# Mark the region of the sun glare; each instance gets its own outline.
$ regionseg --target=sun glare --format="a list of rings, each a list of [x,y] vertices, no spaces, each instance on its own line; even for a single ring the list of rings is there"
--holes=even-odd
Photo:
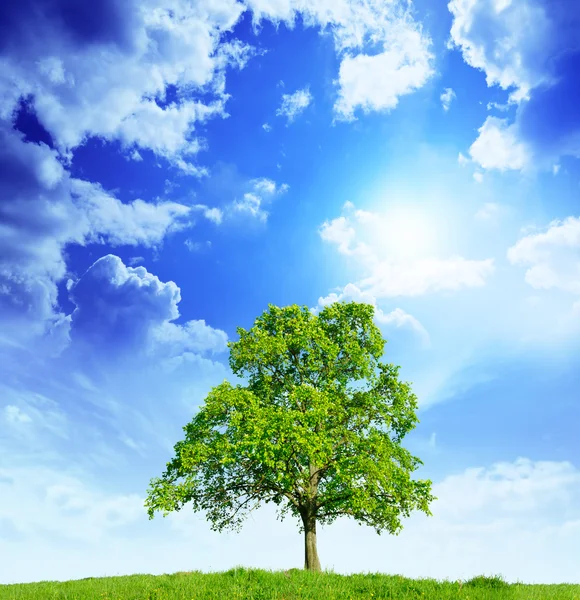
[[[374,239],[370,240],[375,246],[386,254],[385,258],[415,258],[432,255],[437,247],[436,224],[423,211],[410,208],[401,208],[399,209],[391,209],[382,214],[372,225],[372,235]]]

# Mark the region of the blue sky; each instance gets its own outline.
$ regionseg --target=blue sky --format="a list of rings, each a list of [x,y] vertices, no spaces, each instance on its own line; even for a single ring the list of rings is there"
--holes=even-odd
[[[302,565],[302,541],[296,522],[278,522],[269,507],[257,512],[240,534],[213,534],[201,516],[188,511],[149,523],[142,505],[149,479],[161,473],[185,424],[212,386],[229,377],[226,342],[236,338],[236,326],[249,327],[269,303],[307,305],[314,311],[338,298],[375,304],[376,320],[388,341],[384,359],[396,363],[419,397],[421,422],[406,443],[425,463],[420,474],[434,481],[433,517],[411,516],[399,537],[380,536],[347,520],[322,529],[318,546],[323,566],[340,572],[377,571],[443,579],[498,573],[513,581],[578,582],[577,541],[580,528],[580,448],[574,425],[579,420],[580,350],[580,110],[577,102],[580,10],[565,0],[483,0],[419,1],[339,0],[101,1],[91,5],[25,0],[0,6],[0,545],[1,583],[147,572],[226,569],[239,564],[276,569]]]

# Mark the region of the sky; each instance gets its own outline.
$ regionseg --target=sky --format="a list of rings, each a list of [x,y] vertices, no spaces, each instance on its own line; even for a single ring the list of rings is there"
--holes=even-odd
[[[283,569],[303,566],[303,541],[295,521],[278,522],[269,506],[254,513],[240,533],[213,533],[202,515],[188,510],[149,522],[143,504],[150,478],[160,476],[184,427],[212,387],[229,378],[227,343],[271,305],[307,305],[313,312],[338,299],[372,303],[376,321],[387,341],[384,360],[401,366],[400,375],[418,395],[420,423],[404,444],[425,462],[415,476],[433,480],[433,516],[411,515],[399,536],[381,535],[346,519],[318,531],[321,566],[341,573],[378,572],[449,580],[501,573],[509,582],[580,582],[580,444],[576,429],[580,418],[580,78],[580,4],[563,0],[101,0],[89,4],[58,0],[21,0],[0,4],[0,557],[0,583],[196,570],[224,570],[237,566]]]

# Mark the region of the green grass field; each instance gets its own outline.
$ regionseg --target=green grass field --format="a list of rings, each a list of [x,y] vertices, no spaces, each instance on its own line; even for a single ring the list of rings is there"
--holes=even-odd
[[[499,577],[478,577],[466,582],[440,582],[431,579],[415,580],[397,576],[374,574],[344,576],[327,572],[319,574],[294,569],[284,572],[272,572],[261,570],[238,568],[222,573],[210,573],[192,572],[158,576],[144,575],[87,579],[75,581],[6,585],[0,585],[0,599],[69,600],[170,600],[218,599],[229,600],[304,599],[312,600],[357,599],[444,600],[448,599],[481,600],[525,599],[530,600],[580,600],[580,585],[543,585],[507,584]]]

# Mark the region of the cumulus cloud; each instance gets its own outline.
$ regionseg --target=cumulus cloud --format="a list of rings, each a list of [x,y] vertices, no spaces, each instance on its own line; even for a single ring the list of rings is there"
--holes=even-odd
[[[356,109],[359,108],[366,113],[373,111],[386,111],[396,108],[401,96],[406,95],[422,87],[433,74],[431,63],[432,56],[428,49],[429,41],[415,24],[399,24],[390,37],[384,41],[384,50],[377,54],[369,55],[362,53],[354,55],[346,54],[340,65],[338,82],[339,86],[339,97],[335,105],[335,111],[339,120],[352,120]]]
[[[571,216],[561,221],[553,221],[545,232],[530,234],[524,237],[508,250],[507,257],[512,264],[528,267],[525,274],[525,280],[530,286],[540,289],[558,289],[575,294],[580,294],[580,218]]]
[[[165,321],[151,331],[152,337],[152,344],[156,351],[165,356],[171,357],[185,353],[221,353],[227,351],[227,333],[209,326],[204,320],[193,320],[180,325]]]
[[[246,9],[252,11],[255,24],[266,18],[276,23],[283,21],[292,26],[299,13],[305,25],[319,28],[321,32],[331,31],[341,62],[338,79],[337,117],[350,119],[358,106],[365,111],[390,109],[397,105],[398,97],[421,87],[432,73],[429,39],[412,17],[406,1],[398,0],[387,4],[374,0],[333,2],[293,0],[272,3],[256,0],[190,4],[184,0],[171,0],[121,3],[109,0],[89,16],[81,9],[72,10],[64,0],[58,0],[48,14],[37,0],[27,0],[17,6],[2,9],[3,42],[0,51],[4,66],[0,80],[0,117],[9,120],[23,98],[30,99],[35,112],[60,152],[70,158],[72,150],[92,137],[119,141],[136,161],[140,159],[140,149],[150,149],[190,176],[206,175],[208,170],[193,161],[204,143],[197,130],[208,119],[226,115],[225,71],[230,67],[241,68],[256,51],[238,39],[225,39]],[[278,113],[292,120],[312,101],[308,88],[285,95]]]
[[[162,282],[143,267],[126,267],[118,256],[108,255],[97,260],[79,280],[70,288],[70,298],[76,307],[71,318],[71,337],[74,343],[81,342],[110,356],[122,353],[148,352],[163,356],[168,359],[186,352],[202,353],[207,352],[223,352],[226,348],[227,335],[223,332],[210,327],[203,321],[190,321],[180,325],[173,323],[179,316],[178,305],[181,299],[180,289],[173,281]]]
[[[452,102],[456,98],[456,94],[452,88],[445,88],[443,92],[441,93],[440,98],[441,103],[444,110],[448,111]]]
[[[377,300],[371,293],[363,291],[354,284],[349,283],[339,293],[333,292],[326,296],[318,298],[318,305],[316,312],[321,308],[329,304],[339,301],[351,301],[360,302],[372,305],[375,309],[375,320],[378,325],[397,328],[407,328],[411,330],[420,338],[424,345],[430,345],[430,337],[426,329],[416,318],[409,314],[401,308],[397,308],[387,313],[377,306]]]
[[[0,53],[4,62],[0,81],[0,116],[9,120],[21,97],[32,97],[34,110],[60,150],[65,153],[83,143],[87,137],[96,136],[109,140],[119,140],[124,146],[150,149],[194,175],[199,171],[189,160],[201,147],[193,126],[217,115],[224,115],[224,70],[229,66],[242,66],[252,52],[239,41],[222,44],[222,36],[234,26],[245,8],[235,0],[192,5],[182,0],[168,0],[161,3],[107,0],[89,14],[82,7],[71,8],[68,2],[58,0],[47,12],[39,0],[27,0],[3,9]],[[207,103],[192,99],[192,93],[202,92],[214,98]],[[174,86],[177,96],[175,101],[166,101],[166,86]]]
[[[245,5],[235,0],[225,0],[217,5],[173,0],[119,3],[109,0],[89,18],[81,9],[70,10],[66,2],[58,0],[49,13],[43,10],[38,0],[30,0],[3,10],[3,44],[0,48],[4,66],[0,84],[0,117],[10,119],[22,98],[31,98],[34,111],[62,153],[66,154],[92,136],[120,141],[138,161],[140,148],[151,150],[188,174],[200,176],[208,172],[191,161],[204,144],[195,127],[216,116],[225,116],[225,72],[228,67],[242,68],[255,51],[239,40],[224,40],[248,7],[256,23],[263,19],[291,24],[300,13],[306,25],[331,31],[341,60],[338,82],[337,116],[351,119],[354,109],[381,110],[395,107],[398,97],[422,86],[432,73],[428,38],[410,15],[405,2],[382,3],[376,0],[305,3],[301,0],[286,0],[274,4],[256,0],[248,0]],[[285,96],[279,113],[291,120],[312,101],[307,88]],[[166,92],[170,86],[176,92],[169,100]],[[380,51],[365,54],[369,45]]]
[[[111,245],[153,246],[160,243],[167,234],[185,226],[190,211],[188,207],[172,202],[147,203],[138,199],[128,203],[122,202],[96,184],[71,177],[63,167],[55,151],[43,144],[25,143],[21,135],[4,126],[0,128],[0,164],[4,176],[0,182],[0,290],[1,314],[15,325],[22,327],[21,319],[25,319],[28,327],[38,324],[41,329],[58,317],[57,302],[57,283],[63,279],[66,273],[64,254],[69,244],[107,243]]]
[[[136,146],[150,150],[159,156],[163,156],[187,173],[194,175],[206,174],[207,170],[196,166],[185,160],[196,155],[203,147],[203,141],[197,138],[192,139],[193,131],[193,123],[202,123],[213,116],[224,114],[224,101],[218,101],[208,106],[196,101],[185,101],[180,104],[172,104],[162,109],[154,100],[142,102],[139,108],[121,122],[113,137],[119,139],[125,146],[130,147]]]
[[[507,120],[489,116],[479,130],[479,135],[469,149],[472,160],[485,169],[496,169],[501,171],[512,170],[522,170],[529,164],[531,157],[530,151],[525,143],[520,140],[516,125],[508,124]]]
[[[321,239],[336,246],[339,253],[351,258],[366,275],[355,285],[378,299],[397,296],[416,296],[443,290],[456,290],[466,287],[479,287],[485,285],[486,280],[494,271],[493,259],[477,260],[470,260],[457,256],[444,259],[426,255],[396,260],[381,252],[380,240],[386,236],[374,236],[373,242],[360,242],[360,238],[369,239],[369,232],[389,225],[389,217],[365,211],[355,211],[354,215],[342,216],[323,223],[319,230]],[[415,243],[407,238],[398,237],[399,244],[407,248],[409,243]],[[397,242],[392,250],[397,251]],[[352,211],[352,203],[347,208]]]
[[[548,79],[546,59],[542,54],[552,51],[554,46],[551,36],[554,31],[542,3],[534,0],[527,0],[523,2],[498,2],[494,0],[485,0],[481,2],[473,2],[469,0],[450,0],[448,7],[453,17],[451,32],[451,45],[460,49],[466,62],[473,67],[482,70],[485,74],[489,86],[498,85],[505,90],[512,89],[512,101],[517,101],[528,96],[530,90]]]
[[[287,117],[287,123],[291,123],[301,114],[302,114],[312,101],[312,95],[307,86],[291,94],[283,94],[281,106],[276,110],[276,116]],[[266,132],[270,130],[265,128]]]
[[[315,26],[326,32],[331,32],[341,63],[337,80],[338,96],[334,109],[338,120],[352,120],[358,108],[366,112],[389,110],[397,105],[399,97],[410,93],[423,86],[433,73],[430,39],[422,30],[422,26],[412,18],[408,3],[400,0],[386,3],[379,0],[364,0],[355,2],[351,0],[316,0],[312,2],[301,0],[283,0],[273,3],[266,0],[247,0],[248,6],[253,10],[255,23],[267,18],[275,23],[285,22],[292,27],[299,13],[305,26]]]
[[[353,243],[356,238],[356,233],[346,216],[341,216],[329,221],[325,221],[319,231],[322,240],[336,245],[340,254],[352,254],[353,250]]]
[[[243,194],[242,199],[237,199],[233,202],[228,211],[230,215],[245,215],[262,222],[266,222],[269,214],[264,206],[279,196],[285,194],[289,188],[288,184],[283,184],[279,185],[273,180],[266,178],[258,178],[250,180],[249,185],[249,190]]]
[[[141,482],[148,469],[143,462],[170,451],[180,428],[209,389],[227,377],[227,370],[218,358],[226,350],[227,334],[201,319],[181,320],[178,308],[182,293],[175,283],[162,281],[143,267],[128,267],[115,255],[99,258],[76,282],[69,281],[68,295],[76,309],[67,318],[67,337],[58,353],[40,353],[37,341],[20,343],[0,338],[0,421],[3,433],[0,439],[0,454],[7,457],[7,464],[66,465],[108,482],[118,469],[143,469],[137,477]]]
[[[160,243],[167,234],[183,228],[188,224],[186,219],[191,209],[186,206],[173,202],[151,203],[138,199],[126,204],[104,191],[98,184],[70,178],[70,196],[78,199],[78,204],[88,222],[89,227],[86,236],[87,241],[92,243],[106,241],[111,245],[153,246]]]
[[[96,347],[107,346],[112,343],[135,347],[142,344],[152,324],[176,319],[179,315],[177,305],[181,298],[179,288],[172,282],[163,283],[143,267],[126,267],[119,257],[109,254],[97,260],[70,289],[70,297],[76,307],[72,315],[72,335],[74,339],[78,336],[91,342]]]
[[[459,49],[468,64],[484,72],[489,86],[497,85],[509,92],[508,103],[517,107],[515,120],[511,123],[501,119],[487,120],[479,133],[480,149],[471,156],[485,168],[521,170],[525,168],[533,157],[534,166],[549,170],[560,155],[580,156],[580,111],[573,99],[579,91],[577,73],[580,62],[580,51],[577,44],[577,31],[580,24],[580,11],[577,6],[563,0],[526,0],[518,2],[451,0],[448,5],[453,17],[451,32],[451,45]],[[488,152],[490,137],[498,144],[500,160]]]

